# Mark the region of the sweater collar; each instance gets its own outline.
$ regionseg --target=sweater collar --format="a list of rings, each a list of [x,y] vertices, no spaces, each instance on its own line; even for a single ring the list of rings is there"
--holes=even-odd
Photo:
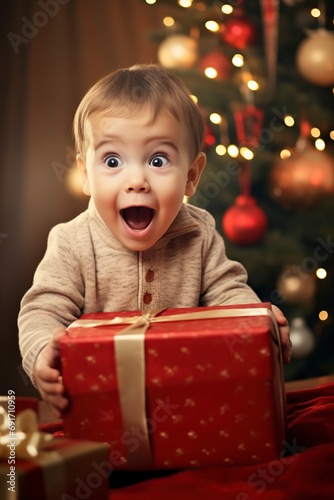
[[[194,231],[198,228],[198,222],[191,214],[187,204],[183,204],[178,214],[165,234],[158,240],[154,246],[145,251],[153,251],[165,247],[171,239],[175,238]],[[124,252],[137,253],[126,248],[110,231],[100,216],[94,204],[92,199],[90,199],[88,209],[90,223],[94,225],[99,235],[104,242],[107,245],[115,250]]]

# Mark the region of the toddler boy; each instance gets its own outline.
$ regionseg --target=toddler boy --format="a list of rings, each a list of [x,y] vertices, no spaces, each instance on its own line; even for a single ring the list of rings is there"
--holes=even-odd
[[[101,311],[141,310],[155,308],[189,307],[260,302],[259,298],[246,283],[247,275],[242,265],[227,258],[223,241],[216,230],[213,218],[208,212],[183,202],[184,196],[191,197],[196,191],[206,160],[202,148],[204,133],[203,118],[184,85],[170,73],[154,65],[139,65],[128,69],[121,69],[105,76],[91,88],[80,103],[74,118],[74,130],[77,152],[77,163],[82,175],[84,193],[90,197],[88,209],[70,222],[58,225],[51,230],[45,255],[35,273],[33,285],[23,298],[19,318],[19,338],[24,367],[43,398],[59,418],[68,404],[61,378],[59,362],[59,338],[65,334],[65,328],[82,314]],[[273,307],[279,325],[285,361],[290,357],[289,330],[286,318],[278,308]]]

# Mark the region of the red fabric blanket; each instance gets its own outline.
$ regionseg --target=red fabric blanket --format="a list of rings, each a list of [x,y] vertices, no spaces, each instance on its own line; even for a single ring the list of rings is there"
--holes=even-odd
[[[258,498],[262,500],[272,500],[293,499],[304,500],[315,498],[321,500],[334,499],[334,384],[327,384],[318,388],[287,393],[287,411],[288,429],[287,438],[281,458],[260,465],[243,467],[220,467],[182,471],[163,477],[147,479],[135,484],[121,488],[111,482],[112,489],[110,495],[111,500],[135,500],[139,499],[182,500],[189,498],[196,500],[210,499],[243,500]],[[141,479],[139,474],[136,479]]]
[[[110,500],[187,500],[207,500],[211,499],[242,500],[254,499],[267,500],[306,500],[310,499],[325,500],[334,499],[334,383],[315,388],[287,393],[287,419],[288,427],[287,438],[284,444],[280,458],[259,465],[240,467],[217,467],[160,473],[151,473],[113,472],[110,479]]]

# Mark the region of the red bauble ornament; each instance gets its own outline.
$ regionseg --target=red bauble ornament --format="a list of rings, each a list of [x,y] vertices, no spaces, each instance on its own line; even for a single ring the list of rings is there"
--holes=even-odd
[[[255,43],[257,39],[257,31],[256,27],[250,20],[243,16],[237,17],[228,19],[225,24],[225,28],[222,32],[222,40],[229,45],[236,48],[242,50]]]
[[[257,204],[255,199],[247,195],[241,195],[236,198],[235,204],[226,211],[222,219],[222,227],[227,237],[233,242],[240,245],[251,245],[257,243],[263,236],[267,227],[267,218],[264,212]]]
[[[218,50],[215,50],[208,53],[201,58],[199,65],[200,70],[204,72],[208,68],[213,68],[216,70],[217,74],[216,78],[221,79],[226,79],[230,76],[231,70],[233,66],[229,58],[222,52]]]
[[[273,197],[284,209],[304,211],[315,206],[327,197],[334,195],[334,162],[332,157],[323,151],[319,151],[311,146],[307,146],[304,150],[300,151],[294,150],[288,159],[279,159],[272,169],[270,176],[270,190]]]

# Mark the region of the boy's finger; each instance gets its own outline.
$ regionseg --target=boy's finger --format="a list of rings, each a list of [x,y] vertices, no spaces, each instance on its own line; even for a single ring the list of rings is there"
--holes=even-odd
[[[48,398],[48,402],[59,409],[60,410],[64,409],[68,406],[69,402],[69,401],[67,398],[58,396],[51,396]]]
[[[62,384],[56,383],[49,383],[43,382],[45,383],[40,384],[40,389],[44,391],[44,393],[52,397],[55,396],[61,396],[64,392],[64,387]]]
[[[278,322],[280,326],[284,326],[288,325],[288,321],[286,317],[284,316],[282,316],[278,318]]]
[[[61,398],[57,397],[59,398],[52,398],[46,399],[47,404],[51,407],[52,410],[58,418],[62,418],[62,412],[67,408],[69,404],[69,400],[65,398]]]
[[[289,337],[288,342],[284,350],[283,351],[283,362],[286,363],[290,363],[292,354],[292,343]]]
[[[280,329],[280,334],[281,342],[283,345],[287,345],[289,341],[290,336],[290,332],[289,327],[285,326],[282,326]]]
[[[38,371],[38,375],[42,382],[44,381],[47,382],[53,383],[60,380],[59,379],[60,374],[59,370],[46,366],[47,367],[40,368]]]

